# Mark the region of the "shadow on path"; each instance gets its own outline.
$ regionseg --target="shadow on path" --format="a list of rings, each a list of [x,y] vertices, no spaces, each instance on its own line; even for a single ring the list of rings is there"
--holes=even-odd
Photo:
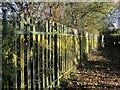
[[[71,76],[72,77],[68,79],[68,87],[80,88],[77,90],[87,90],[85,89],[90,90],[88,89],[92,90],[89,88],[94,88],[96,90],[120,90],[120,45],[114,45],[108,48],[101,49],[95,52],[91,55],[90,54],[89,59],[86,64],[81,66],[80,64],[76,73],[72,73]]]

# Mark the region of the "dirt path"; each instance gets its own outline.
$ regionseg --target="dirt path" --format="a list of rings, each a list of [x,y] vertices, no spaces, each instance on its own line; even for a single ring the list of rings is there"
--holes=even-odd
[[[87,65],[81,66],[79,66],[77,72],[71,74],[70,78],[68,78],[68,86],[69,88],[73,88],[79,90],[91,90],[91,88],[95,90],[120,90],[120,46],[112,46],[112,47],[105,49],[100,50],[102,51],[98,51],[94,53],[90,56],[89,61],[85,64]]]

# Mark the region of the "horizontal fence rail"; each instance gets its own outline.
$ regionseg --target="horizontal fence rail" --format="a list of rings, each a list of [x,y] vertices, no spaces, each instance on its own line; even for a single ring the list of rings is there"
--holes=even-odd
[[[2,29],[3,35],[2,40],[2,44],[3,58],[2,56],[3,64],[3,68],[6,68],[6,70],[3,70],[3,88],[23,88],[27,89],[31,88],[35,90],[36,88],[40,89],[47,88],[54,88],[59,87],[61,82],[61,78],[65,76],[68,72],[73,71],[77,64],[85,60],[85,55],[89,54],[94,50],[98,48],[98,35],[96,35],[90,34],[86,32],[80,31],[76,29],[68,27],[59,23],[54,22],[50,21],[47,21],[44,23],[38,19],[36,24],[35,18],[31,18],[27,15],[22,14],[18,15],[14,12],[13,11],[11,18],[12,18],[9,22],[8,18],[7,11],[4,11],[3,18],[3,31]],[[100,42],[103,43],[103,37]],[[20,19],[19,21],[18,23],[18,19]],[[10,63],[10,67],[8,66]]]

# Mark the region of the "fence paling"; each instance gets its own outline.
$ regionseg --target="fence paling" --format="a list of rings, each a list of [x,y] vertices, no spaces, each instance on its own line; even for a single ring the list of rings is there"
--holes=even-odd
[[[57,35],[56,33],[54,36],[54,69],[55,81],[58,77],[58,57],[57,44],[57,38],[58,40]],[[57,32],[57,25],[58,24],[54,23],[54,28]],[[57,82],[55,82],[55,86],[57,86]]]
[[[54,68],[55,61],[54,63],[55,57],[55,51],[54,47],[55,49],[54,44],[55,44],[54,41],[54,33],[52,36],[52,71],[53,69],[52,76],[53,74],[52,78],[52,82],[56,81],[55,80],[55,66]],[[54,29],[54,22],[52,22],[52,27],[53,25],[52,31],[53,33]],[[55,87],[55,83],[53,83],[52,87]]]
[[[62,58],[63,65],[63,74],[65,71],[65,46],[63,46],[63,55],[62,53],[63,59]],[[62,41],[63,39],[62,43],[66,45],[65,41],[66,42],[65,36],[63,36]],[[63,33],[64,35],[65,28],[65,24],[63,27]]]
[[[91,47],[92,51],[94,47],[94,41],[93,43],[94,39],[94,35],[93,34],[91,35],[92,39],[92,49]]]
[[[63,52],[64,50],[63,54],[64,58],[63,56],[63,71],[64,69],[63,73],[66,71],[66,36],[63,36],[63,38],[65,41],[64,40],[65,46],[64,45],[65,49],[64,47]],[[65,27],[64,25],[63,32],[65,35]]]
[[[91,43],[90,34],[88,34],[88,53],[90,54],[91,53],[90,48],[91,50]]]
[[[27,79],[28,88],[31,88],[31,67],[30,54],[30,35],[31,34],[27,35],[27,44],[28,42],[27,47],[27,73],[28,81]],[[30,23],[30,17],[27,17],[27,22]],[[27,26],[27,31],[30,31],[30,26]]]
[[[17,38],[15,34],[14,37],[14,45],[13,43],[14,47],[14,54],[13,58],[15,66],[16,68],[17,66],[17,39],[15,38]],[[16,31],[16,26],[17,22],[16,24],[16,18],[17,16],[15,12],[13,14],[13,30]],[[16,88],[17,88],[17,72],[15,76],[15,81],[13,87]]]
[[[3,13],[3,22],[2,20],[3,27],[3,31],[1,32],[5,31],[6,32],[8,28],[7,24],[8,24],[7,18],[8,18],[7,10],[4,10]],[[7,80],[5,84],[7,85],[3,86],[3,88],[9,88],[9,80]],[[5,63],[8,64],[8,60],[7,58]],[[8,41],[5,41],[7,40],[3,41],[3,44]],[[8,54],[9,56],[9,53]]]
[[[86,31],[85,36],[85,43],[86,41],[85,46],[85,53],[88,54],[89,53],[88,40],[88,33]]]
[[[49,60],[49,54],[48,56],[49,48],[49,39],[48,38],[49,36],[47,33],[46,37],[47,41],[46,39],[46,44],[47,48],[46,46],[47,49],[46,54],[47,58],[46,56],[47,64],[46,63],[47,66],[47,87],[49,84],[49,64],[48,66]],[[46,32],[48,33],[49,31],[49,21],[47,21],[46,28]]]
[[[76,44],[77,44],[77,40],[75,36],[74,35],[72,39],[73,43],[73,47],[76,47],[76,48],[72,49],[74,50],[74,54],[75,56],[73,60],[75,61],[73,61],[74,63],[72,64],[76,64],[78,60],[77,50]]]
[[[24,34],[20,35],[20,47],[21,51],[20,49],[21,53],[20,51],[21,60],[20,58],[21,62],[21,88],[24,88],[25,87],[24,83],[25,85],[24,78],[24,35],[22,35]],[[21,14],[20,28],[20,30],[24,30],[24,25],[23,21],[24,17],[24,14]]]
[[[62,49],[61,39],[62,39],[60,34],[59,39],[59,46],[60,44],[59,49],[59,54],[60,66],[60,77],[62,74],[62,51],[61,47]],[[61,32],[62,30],[62,25],[59,31],[59,33],[63,33]]]
[[[33,35],[33,88],[36,89],[36,45],[35,47],[36,41],[36,35]],[[33,31],[35,31],[36,30],[34,25],[33,27]],[[34,23],[34,22],[33,21],[33,23]]]
[[[71,66],[72,60],[71,61],[72,57],[71,52],[70,54],[69,60],[70,64],[69,62],[69,68],[71,68],[72,64]],[[71,46],[72,38],[70,35],[70,52],[72,48],[72,46],[71,48],[72,44]]]
[[[47,46],[48,44],[47,49],[47,55],[48,53],[47,57],[48,56],[47,60],[48,58],[48,63],[47,67],[48,69],[47,68],[48,81],[48,85],[47,86],[51,85],[50,84],[50,53],[49,55],[50,51],[49,47],[50,43],[49,40],[50,38],[48,34],[47,37]],[[49,20],[48,22],[48,26],[47,24],[48,28],[47,32],[49,32],[49,27],[50,29],[49,24]]]
[[[59,66],[60,62],[60,58],[59,60],[60,53],[59,48],[60,45],[59,44],[60,39],[58,38],[61,37],[57,35],[57,79],[58,77],[59,79],[60,72],[60,64]],[[59,24],[55,24],[58,26],[56,26],[57,28],[57,32],[59,32]],[[57,84],[58,87],[60,84],[60,83],[58,78]]]
[[[42,88],[45,88],[45,74],[44,69],[45,71],[45,67],[44,60],[45,62],[44,57],[45,57],[44,52],[45,49],[44,44],[45,44],[44,39],[44,35],[42,35],[42,45],[43,43],[42,48]]]
[[[48,42],[49,46],[49,85],[51,85],[52,81],[52,68],[51,66],[52,64],[51,65],[52,59],[51,55],[52,51],[51,43],[52,45],[51,41],[52,43],[51,39],[51,35],[48,35],[48,39],[49,43]],[[48,24],[49,26],[48,32],[51,32],[51,21],[47,22],[50,24]],[[52,88],[51,86],[50,88]]]
[[[3,33],[4,31],[7,32],[8,26],[8,22],[7,21],[8,15],[7,10],[4,10],[3,13],[3,22],[2,20],[3,28]]]
[[[62,46],[62,66],[63,70],[62,68],[62,73],[66,72],[65,71],[65,45],[63,48],[63,44]],[[62,36],[62,44],[65,42],[65,36]],[[63,35],[64,33],[64,25],[63,27]]]
[[[59,44],[59,76],[61,76],[61,35],[58,36],[59,40],[58,39],[59,43],[58,41]],[[61,28],[59,24],[59,28],[58,29],[60,34],[61,32],[60,33]],[[60,84],[59,82],[58,84]]]
[[[65,53],[64,58],[64,66],[65,64],[64,68],[64,72],[66,72],[66,65],[67,67],[66,62],[66,54],[67,48],[66,50],[67,46],[66,48],[67,37],[65,35],[65,46],[64,55]],[[65,34],[67,30],[67,29],[66,25],[64,28],[65,28],[64,31]]]
[[[85,45],[85,37],[83,32],[80,34],[82,35],[81,38],[81,58],[82,62],[84,58],[83,55],[84,57]]]
[[[61,57],[62,69],[62,75],[64,72],[64,68],[63,57],[63,53],[62,50],[63,52],[62,48],[63,50],[62,44],[63,40],[62,42],[63,36],[61,34]],[[61,33],[63,33],[64,27],[64,25],[62,25]]]
[[[70,45],[71,50],[70,55],[71,57],[69,61],[70,61],[70,69],[72,66],[72,60],[73,62],[72,57],[72,52],[73,46],[72,41],[73,43],[72,38],[72,36],[70,36],[70,38],[71,42],[70,40],[71,46]],[[71,30],[72,30],[72,29],[71,28]]]
[[[40,42],[40,38],[41,38],[39,34],[38,36],[38,46],[37,44],[38,48],[38,52],[37,50],[38,54],[38,87],[40,90],[41,86],[41,78],[40,80],[41,74],[41,65],[40,67],[41,63],[40,58],[41,60],[40,55],[41,57],[40,52],[41,54],[40,45],[41,47]],[[38,31],[40,31],[40,21],[38,21]]]

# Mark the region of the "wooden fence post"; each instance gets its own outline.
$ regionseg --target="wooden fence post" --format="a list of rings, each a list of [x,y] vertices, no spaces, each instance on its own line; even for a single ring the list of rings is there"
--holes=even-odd
[[[71,47],[71,51],[73,50],[73,42],[72,38],[73,38],[72,34],[70,32],[70,36],[71,44],[70,42]],[[71,68],[73,64],[73,60],[72,60],[70,62],[70,68]],[[71,53],[71,58],[73,59],[73,55],[72,52]],[[72,32],[72,29],[71,30]]]
[[[45,88],[45,54],[44,56],[45,48],[44,46],[45,42],[45,36],[46,35],[42,34],[42,88]],[[43,27],[42,28],[43,30]]]
[[[95,35],[93,33],[93,48],[95,51]]]
[[[62,46],[61,41],[62,37],[61,39],[62,35],[61,36],[62,32],[62,25],[60,25],[59,32],[59,62],[60,62],[59,66],[60,72],[60,77],[62,74]]]
[[[78,45],[79,45],[79,54],[78,54],[79,55],[79,60],[81,60],[81,32],[80,31],[78,31]],[[79,61],[80,62],[80,61]]]
[[[50,20],[48,20],[48,49],[47,47],[48,53],[48,70],[47,68],[48,76],[48,87],[50,84],[50,80],[51,74],[50,61],[51,63],[50,52],[50,48],[51,50],[50,45],[51,47],[50,42]],[[49,86],[49,88],[50,88],[50,87]]]
[[[40,59],[41,53],[40,55],[41,52],[40,47],[41,43],[40,40],[41,38],[39,33],[38,37],[38,46],[37,44],[38,48],[38,52],[37,50],[38,54],[38,70],[37,68],[38,72],[38,90],[42,89],[41,88],[41,57]],[[40,28],[41,30],[40,26],[41,22],[40,24],[40,19],[38,22],[38,30],[40,33]]]
[[[76,30],[77,29],[73,29],[74,34],[73,37],[73,43],[74,55],[75,55],[74,58],[74,66],[76,64],[78,60],[78,56],[77,45],[77,34],[78,34]]]
[[[7,19],[8,17],[7,10],[5,9],[1,10],[3,11],[3,15],[2,26],[3,24],[2,30],[3,28],[2,32],[3,34],[7,34],[8,29],[8,25],[7,21],[8,23]],[[5,86],[4,84],[2,88],[4,89],[5,87],[5,89],[8,88],[9,88],[9,79],[8,81],[7,79],[6,84]],[[8,59],[6,59],[5,63],[7,64],[8,63]],[[6,40],[4,40],[3,39],[2,44],[4,44]],[[5,36],[7,35],[3,35],[3,37]],[[4,65],[4,64],[3,63],[3,65]],[[2,81],[3,83],[3,80]]]
[[[67,68],[66,61],[67,56],[66,58],[67,51],[66,46],[67,38],[68,37],[64,36],[65,37],[64,41],[65,39],[65,48],[64,55],[65,53],[64,57],[65,55],[64,60],[63,64],[64,63],[65,63],[64,66],[65,64],[64,68],[64,72],[66,72],[66,66]],[[67,26],[65,26],[64,29],[64,34],[66,34],[67,28]]]
[[[93,45],[94,41],[93,43],[94,37],[92,33],[91,35],[91,50],[95,49],[94,48],[94,43]]]
[[[80,60],[81,58],[81,62],[83,60],[84,48],[84,42],[85,44],[84,40],[84,36],[82,31],[81,34],[81,52],[80,50],[81,54],[80,58],[81,56]]]
[[[45,48],[45,56],[46,54],[45,61],[45,70],[46,82],[46,88],[49,84],[48,77],[48,70],[49,72],[48,67],[48,61],[49,63],[48,58],[48,34],[49,24],[48,26],[49,22],[50,21],[46,21],[46,26],[45,30],[46,28],[45,33],[46,31],[45,39],[46,37],[45,43],[46,47]]]
[[[28,89],[31,88],[31,66],[30,53],[30,25],[27,26],[27,31],[29,31],[29,34],[27,36],[27,40],[28,38],[27,43],[27,77],[28,81],[27,79]],[[30,17],[27,16],[27,21],[29,25],[30,23]]]
[[[62,35],[62,73],[66,72],[65,71],[65,65],[64,60],[65,62],[64,57],[64,48],[63,48],[64,36]],[[65,26],[63,24],[62,30],[62,34],[65,34],[64,33],[64,28]]]
[[[55,68],[54,70],[55,66],[54,68],[55,64],[54,66],[55,62],[54,64],[55,57],[54,52],[55,54],[54,43],[54,33],[53,33],[51,37],[52,39],[51,47],[52,49],[51,56],[51,60],[52,72],[52,82],[56,81],[55,80],[55,74],[54,76],[55,72]],[[52,22],[52,25],[51,30],[52,28],[51,32],[54,32],[54,24],[56,22]],[[52,87],[55,87],[55,83],[53,83]]]
[[[88,49],[89,47],[88,51],[89,49],[89,54],[91,54],[91,39],[90,35],[92,34],[88,34]]]
[[[15,61],[13,61],[15,65],[16,69],[17,67],[17,38],[15,34],[14,36],[14,49],[13,60]],[[16,12],[13,12],[13,30],[16,31],[16,24],[17,26],[16,18],[17,16]],[[17,74],[16,72],[15,78],[15,82],[12,83],[14,83],[13,87],[16,88],[17,88]]]
[[[61,59],[62,67],[61,65],[62,69],[62,75],[64,72],[64,64],[63,59],[64,61],[63,56],[63,44],[62,46],[63,40],[63,35],[61,35]],[[64,25],[62,25],[61,34],[64,34]]]
[[[36,88],[36,35],[33,34],[33,89],[35,90]],[[32,20],[33,28],[33,32],[36,31],[35,25],[35,21]]]
[[[60,36],[59,34],[57,37],[57,58],[58,56],[57,60],[58,58],[57,63],[57,70],[58,68],[57,74],[57,78],[60,78],[59,77],[60,75]],[[57,29],[58,35],[60,31],[60,23],[57,23]],[[58,87],[60,84],[59,80],[60,79],[58,79],[57,84]]]
[[[49,83],[51,86],[52,83],[52,39],[51,41],[52,37],[51,32],[52,27],[50,26],[52,26],[51,23],[52,23],[50,19],[49,24],[49,28],[48,32],[50,33],[48,37],[49,43],[48,42],[49,46],[49,69],[50,67],[49,74],[50,74],[49,81],[50,79]],[[53,87],[49,87],[51,88]]]
[[[55,74],[55,80],[59,79],[58,78],[58,74],[57,76],[58,72],[58,56],[57,43],[57,34],[55,32],[54,39],[54,67],[55,71],[54,76]],[[54,28],[57,32],[57,23],[54,23]],[[55,86],[57,86],[58,82],[55,82]]]
[[[98,48],[98,35],[95,35],[95,39],[96,47],[96,51]]]
[[[95,51],[96,45],[95,34],[94,36],[93,34],[93,47]]]
[[[86,41],[85,46],[85,53],[88,54],[89,53],[88,40],[88,32],[85,32],[85,43]]]
[[[103,34],[102,37],[101,43],[103,48],[104,48],[105,43],[104,38],[105,38]]]
[[[7,33],[8,28],[7,27],[7,16],[8,18],[7,10],[3,10],[3,18],[2,22],[3,26],[3,32],[6,33]]]
[[[25,87],[24,83],[25,85],[24,76],[24,36],[25,35],[21,34],[20,39],[20,52],[21,50],[20,55],[21,59],[20,57],[21,65],[21,88],[24,88]],[[24,14],[21,14],[20,17],[21,17],[20,26],[20,30],[24,30]]]

